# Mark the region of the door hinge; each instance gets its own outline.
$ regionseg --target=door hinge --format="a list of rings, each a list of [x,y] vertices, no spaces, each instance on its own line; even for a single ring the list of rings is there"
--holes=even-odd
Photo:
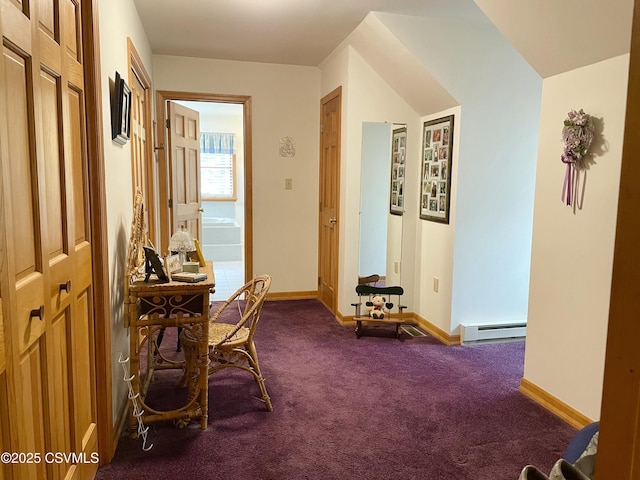
[[[169,208],[173,208],[173,201],[174,200],[170,199],[169,198],[168,203]]]
[[[166,128],[170,128],[170,119],[166,119]]]

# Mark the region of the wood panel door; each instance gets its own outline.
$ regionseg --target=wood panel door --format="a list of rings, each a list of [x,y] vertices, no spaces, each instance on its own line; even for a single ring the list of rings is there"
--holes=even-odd
[[[173,102],[168,102],[169,120],[168,124],[169,138],[171,191],[172,219],[172,233],[182,227],[191,232],[192,236],[201,241],[202,235],[201,215],[202,211],[200,188],[200,139],[199,112]]]
[[[0,239],[0,277],[4,325],[5,369],[0,374],[0,407],[4,411],[2,444],[4,451],[40,453],[42,461],[6,466],[8,478],[92,478],[98,466],[94,360],[92,263],[87,183],[87,155],[81,17],[81,4],[76,0],[0,0],[0,30],[3,40],[0,68],[0,146],[3,235]],[[71,461],[44,462],[45,452],[61,452],[74,456]]]
[[[142,192],[143,198],[148,200],[144,210],[144,219],[149,235],[149,240],[157,246],[158,233],[155,213],[156,209],[155,203],[156,191],[154,182],[155,174],[155,164],[153,160],[152,142],[153,132],[151,114],[151,80],[132,41],[129,37],[128,46],[130,68],[129,77],[129,85],[131,89],[131,145],[132,167],[132,193],[134,199],[137,191]]]
[[[338,238],[339,188],[341,109],[341,88],[338,88],[321,100],[321,138],[320,179],[319,258],[319,265],[318,292],[319,298],[332,312],[336,313],[336,302],[338,259]]]
[[[134,198],[137,191],[142,192],[144,198],[150,200],[154,197],[150,194],[152,180],[151,176],[152,172],[148,169],[147,154],[148,149],[147,138],[148,133],[146,113],[147,93],[146,89],[137,76],[132,73],[129,77],[129,84],[131,88],[131,142],[132,164],[132,182],[133,186],[132,195]],[[155,239],[151,236],[154,231],[150,223],[149,208],[145,208],[144,213],[144,222],[148,229],[152,243]],[[149,201],[151,205],[153,202]]]

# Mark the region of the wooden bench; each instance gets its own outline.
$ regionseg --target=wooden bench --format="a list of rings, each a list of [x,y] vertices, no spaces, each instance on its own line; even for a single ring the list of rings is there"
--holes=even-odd
[[[360,284],[356,286],[356,292],[358,295],[358,302],[352,304],[355,308],[355,315],[354,320],[356,324],[355,332],[358,339],[366,333],[364,326],[371,324],[383,325],[387,324],[395,327],[396,337],[399,337],[401,325],[404,323],[404,311],[406,307],[401,302],[404,291],[402,287],[398,286],[391,286],[379,287],[366,284]],[[371,314],[373,308],[372,301],[376,296],[380,296],[384,298],[384,303],[382,311],[378,310],[376,315],[382,315],[382,317],[377,318]]]

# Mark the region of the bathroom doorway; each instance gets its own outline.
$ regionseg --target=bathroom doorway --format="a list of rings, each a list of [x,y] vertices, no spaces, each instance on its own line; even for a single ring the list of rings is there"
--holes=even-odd
[[[225,300],[244,283],[244,249],[243,234],[245,221],[244,202],[244,104],[201,101],[174,101],[200,113],[200,194],[202,209],[201,225],[202,231],[201,246],[205,259],[213,261],[216,279],[216,287],[212,300]]]
[[[251,276],[252,260],[250,253],[252,249],[251,208],[250,168],[250,126],[246,123],[250,116],[250,98],[231,101],[224,97],[218,101],[210,96],[200,97],[196,94],[176,95],[173,91],[160,101],[170,101],[184,106],[199,113],[200,136],[200,187],[202,232],[200,242],[205,259],[213,261],[216,280],[216,288],[211,300],[225,300]]]

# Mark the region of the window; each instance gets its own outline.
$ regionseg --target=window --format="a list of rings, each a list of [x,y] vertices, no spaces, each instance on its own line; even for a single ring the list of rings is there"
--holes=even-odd
[[[200,137],[201,163],[201,194],[203,200],[223,200],[236,201],[235,182],[235,148],[234,146],[235,134],[202,132]]]

